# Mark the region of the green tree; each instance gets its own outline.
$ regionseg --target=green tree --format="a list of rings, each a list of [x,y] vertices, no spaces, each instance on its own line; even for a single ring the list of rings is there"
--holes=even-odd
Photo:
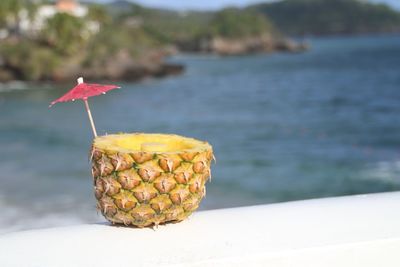
[[[20,35],[20,29],[21,13],[24,9],[26,11],[29,19],[33,20],[35,16],[37,8],[36,4],[29,0],[0,0],[0,26],[4,27],[10,25],[16,35]]]
[[[103,25],[105,24],[109,24],[110,23],[112,18],[111,17],[108,13],[104,6],[97,4],[91,4],[89,7],[88,16],[87,14],[88,19],[96,21]]]
[[[52,77],[53,73],[62,61],[59,56],[55,54],[52,50],[42,46],[31,40],[24,40],[23,42],[13,43],[3,43],[0,47],[0,53],[6,64],[13,73],[14,71],[15,78],[23,80],[34,80],[32,81],[44,80]]]
[[[209,30],[212,35],[221,36],[228,38],[237,38],[250,36],[254,36],[273,31],[272,30],[272,26],[268,20],[263,16],[254,12],[241,10],[233,8],[229,8],[221,11],[216,14],[214,18],[210,23]]]
[[[383,4],[375,4],[368,1],[354,0],[285,0],[259,4],[249,7],[250,10],[257,11],[269,17],[280,30],[287,34],[296,35],[311,35],[343,34],[364,33],[389,32],[400,32],[400,12],[392,9],[388,6]]]
[[[82,19],[72,16],[66,13],[59,13],[49,19],[48,20],[45,27],[42,31],[42,37],[46,43],[55,48],[57,52],[69,55],[79,50],[79,48],[83,45],[85,40],[83,32],[85,27],[85,23]]]

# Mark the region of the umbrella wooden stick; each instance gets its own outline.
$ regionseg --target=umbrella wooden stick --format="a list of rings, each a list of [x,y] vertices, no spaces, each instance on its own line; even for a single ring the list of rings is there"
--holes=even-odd
[[[88,115],[91,125],[94,136],[95,137],[97,137],[97,133],[94,123],[91,113],[87,99],[84,100],[84,101],[87,113],[88,113]]]
[[[87,99],[83,99],[84,101],[86,110],[88,114],[89,119],[92,129],[94,136],[95,137],[97,137],[97,132],[95,127],[94,120],[93,120],[91,112]],[[81,77],[77,79],[78,83],[79,84],[83,83],[83,78]]]

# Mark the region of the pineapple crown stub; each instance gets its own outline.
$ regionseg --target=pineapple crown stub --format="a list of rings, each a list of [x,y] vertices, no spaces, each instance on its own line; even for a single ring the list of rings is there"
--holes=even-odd
[[[94,142],[91,152],[92,172],[94,179],[94,187],[99,209],[106,218],[113,223],[121,223],[127,225],[133,225],[141,227],[158,224],[170,221],[180,221],[186,218],[195,210],[206,193],[205,184],[211,177],[210,163],[213,158],[212,148],[208,143],[202,142],[200,147],[193,146],[188,149],[161,152],[139,151],[103,147],[98,145]],[[174,138],[182,138],[175,135]]]

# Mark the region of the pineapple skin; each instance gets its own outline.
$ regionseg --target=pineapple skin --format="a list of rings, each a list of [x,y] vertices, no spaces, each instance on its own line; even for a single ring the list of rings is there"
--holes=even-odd
[[[211,177],[210,162],[214,158],[212,148],[209,144],[204,142],[206,145],[196,150],[169,152],[146,152],[138,151],[132,152],[109,150],[96,147],[94,142],[91,149],[92,173],[94,180],[94,190],[98,209],[108,221],[114,224],[134,225],[138,227],[155,226],[167,222],[178,222],[183,220],[198,208],[200,202],[206,193],[205,184]]]

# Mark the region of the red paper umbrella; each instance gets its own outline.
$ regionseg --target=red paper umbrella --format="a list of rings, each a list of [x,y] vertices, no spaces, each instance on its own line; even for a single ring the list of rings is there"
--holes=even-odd
[[[78,80],[78,85],[76,86],[67,93],[61,97],[51,102],[50,107],[59,102],[73,101],[77,99],[81,99],[84,101],[85,105],[89,118],[93,132],[94,136],[97,137],[97,133],[91,113],[87,99],[90,97],[95,96],[106,93],[106,92],[120,87],[113,85],[108,85],[92,84],[84,83],[81,76]]]

